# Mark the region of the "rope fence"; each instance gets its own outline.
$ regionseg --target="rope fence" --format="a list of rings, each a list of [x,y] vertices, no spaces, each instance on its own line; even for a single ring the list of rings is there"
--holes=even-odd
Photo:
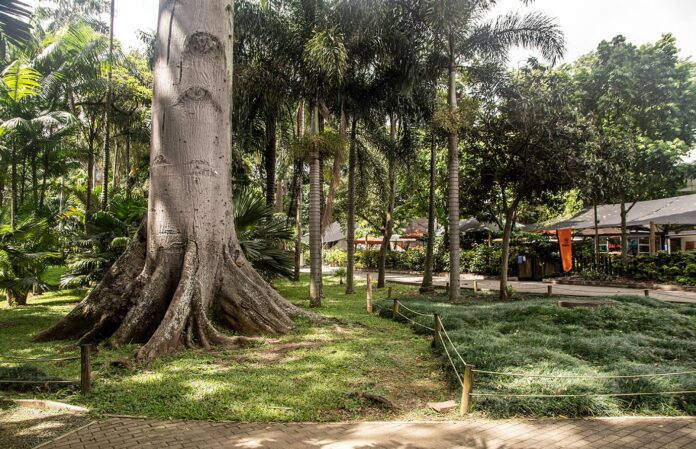
[[[401,317],[409,323],[433,332],[433,346],[442,347],[458,382],[462,388],[462,395],[460,405],[460,414],[464,415],[470,412],[472,397],[479,397],[551,398],[589,397],[619,397],[642,396],[696,394],[696,390],[687,390],[652,392],[603,393],[557,394],[524,394],[481,392],[473,392],[474,380],[474,373],[493,376],[531,378],[562,379],[632,379],[696,375],[696,370],[671,372],[623,375],[554,375],[534,374],[476,369],[474,365],[466,361],[452,340],[438,313],[423,313],[408,307],[398,299],[392,297],[390,286],[387,299],[393,301],[392,318]],[[433,327],[428,326],[402,313],[401,309],[418,317],[433,318]],[[372,314],[372,291],[371,280],[368,275],[368,312]],[[463,374],[454,361],[458,359],[464,367]],[[548,285],[546,293],[549,297],[552,293],[552,286]]]
[[[9,363],[13,364],[22,363],[56,363],[68,361],[80,360],[81,366],[79,383],[82,394],[88,394],[92,387],[91,376],[91,357],[92,349],[91,345],[80,345],[80,356],[76,356],[59,358],[34,358],[4,357],[0,358],[0,363]],[[78,381],[70,380],[42,380],[44,379],[28,380],[0,379],[0,384],[13,384],[24,385],[28,384],[39,385],[73,385],[78,383]]]

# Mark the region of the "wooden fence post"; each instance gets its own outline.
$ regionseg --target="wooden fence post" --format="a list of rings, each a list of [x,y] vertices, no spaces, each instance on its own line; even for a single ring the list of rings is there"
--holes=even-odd
[[[547,288],[547,295],[545,296],[549,297],[552,296],[552,285],[548,285]]]
[[[438,314],[434,314],[434,328],[433,326],[434,332],[434,336],[432,346],[435,347],[442,343],[441,334],[441,326],[440,315]]]
[[[475,280],[473,282],[473,289],[474,293],[477,293],[478,291],[478,282],[479,281]]]
[[[396,319],[397,316],[399,311],[399,303],[398,299],[393,299],[393,319]]]
[[[388,286],[387,299],[391,299],[392,297],[392,287],[390,286],[389,288]]]
[[[372,300],[373,296],[372,291],[372,284],[371,275],[368,273],[366,277],[367,279],[367,312],[371,315],[373,310],[372,305]]]
[[[471,404],[471,394],[473,387],[473,369],[474,367],[470,365],[465,366],[464,374],[462,391],[462,395],[460,407],[460,415],[462,416],[467,414],[470,412]]]
[[[650,291],[647,289],[644,290],[644,295],[645,297],[649,297],[650,295]]]
[[[81,375],[80,379],[81,387],[81,392],[85,394],[89,393],[91,389],[91,363],[90,359],[91,353],[91,345],[87,344],[80,345],[81,351]]]

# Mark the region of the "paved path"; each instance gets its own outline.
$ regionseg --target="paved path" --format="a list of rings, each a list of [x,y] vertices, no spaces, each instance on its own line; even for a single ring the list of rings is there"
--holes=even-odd
[[[281,448],[363,449],[372,448],[396,449],[439,448],[514,449],[596,448],[600,449],[637,448],[696,449],[696,418],[626,418],[583,420],[481,420],[473,419],[456,422],[375,422],[318,424],[302,423],[220,423],[106,418],[41,447],[45,449],[186,449]]]
[[[567,296],[596,297],[636,295],[643,296],[645,291],[639,289],[558,284],[552,284],[540,282],[530,282],[510,281],[509,284],[518,292],[543,294],[547,292],[548,285],[552,285],[552,290],[554,294]],[[696,304],[696,292],[653,290],[649,291],[650,296],[666,302],[690,304]],[[386,276],[387,281],[396,283],[412,285],[421,285],[422,275],[418,275],[403,273],[388,272]],[[476,280],[479,289],[498,291],[499,280],[482,280]],[[474,280],[471,276],[461,275],[461,288],[474,289]],[[433,284],[438,287],[444,287],[448,284],[449,278],[441,275],[433,277]],[[365,279],[365,272],[355,272],[356,279]],[[332,272],[333,268],[325,267],[326,272]],[[371,273],[373,279],[376,279],[376,273]]]

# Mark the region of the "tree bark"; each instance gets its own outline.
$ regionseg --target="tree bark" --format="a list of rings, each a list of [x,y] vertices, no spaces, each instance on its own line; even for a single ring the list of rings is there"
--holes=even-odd
[[[200,0],[185,2],[161,0],[158,31],[158,54],[154,75],[149,205],[147,219],[125,252],[110,269],[104,278],[72,312],[54,326],[38,336],[36,340],[79,338],[82,344],[108,340],[111,344],[144,343],[135,358],[147,364],[159,356],[184,347],[209,347],[213,345],[244,345],[249,338],[226,336],[213,327],[210,317],[215,313],[220,324],[243,335],[277,334],[286,332],[293,327],[292,317],[314,316],[287,302],[257,274],[243,255],[234,227],[231,199],[230,121],[232,68],[231,60],[233,4],[231,0],[215,2]]]
[[[346,232],[347,236],[347,258],[346,281],[346,294],[350,294],[354,293],[354,279],[355,257],[355,194],[356,190],[355,185],[356,153],[357,121],[355,117],[352,118],[349,151],[348,179],[347,218]]]
[[[622,261],[625,264],[628,260],[628,250],[629,252],[628,243],[627,216],[628,212],[624,200],[620,204],[621,243],[621,247]]]
[[[341,142],[341,144],[334,156],[331,177],[331,181],[329,185],[329,189],[323,212],[322,224],[323,228],[326,228],[333,223],[333,207],[340,183],[341,179],[341,170],[344,162],[345,144],[347,137],[347,126],[345,114],[342,103],[339,122],[339,135]]]
[[[18,195],[17,154],[15,146],[13,144],[11,151],[11,227],[13,231],[16,229],[17,222],[18,206]]]
[[[50,149],[46,148],[44,152],[43,163],[43,170],[42,177],[41,190],[39,200],[39,209],[43,209],[45,202],[47,183],[48,174],[50,162]]]
[[[451,130],[448,135],[448,211],[450,262],[449,285],[449,299],[453,301],[458,299],[460,295],[460,251],[459,212],[459,165],[458,142],[458,135],[456,130]],[[449,78],[448,91],[448,100],[449,112],[453,117],[458,111],[456,91],[456,69],[454,57],[451,56],[448,74]],[[452,42],[452,37],[450,37],[450,54],[453,55]]]
[[[515,217],[517,206],[516,200],[511,207],[506,211],[505,218],[505,223],[503,237],[503,245],[501,261],[500,286],[499,287],[499,297],[504,300],[508,298],[508,272],[510,247],[511,235]]]
[[[309,157],[310,171],[310,191],[309,230],[310,262],[310,307],[320,307],[323,294],[322,275],[322,228],[321,224],[322,204],[321,160],[316,141],[312,140]],[[312,138],[317,138],[319,131],[318,102],[315,100],[311,107],[311,113],[310,124]]]
[[[110,5],[109,49],[109,58],[107,76],[107,90],[105,110],[104,139],[103,164],[103,174],[101,198],[101,209],[106,211],[108,204],[109,176],[110,155],[112,113],[113,93],[112,78],[113,80],[113,67],[114,61],[113,57],[114,49],[114,21],[115,13],[114,8],[115,4],[115,0],[111,0]]]
[[[384,222],[384,234],[382,243],[380,247],[378,266],[378,277],[377,288],[384,288],[386,284],[386,259],[387,255],[391,250],[390,244],[393,231],[393,215],[395,203],[396,183],[396,178],[394,162],[389,160],[388,167],[388,183],[387,204]]]
[[[599,255],[600,251],[599,238],[599,228],[598,211],[596,201],[595,201],[593,206],[594,216],[594,257],[595,269],[599,269]]]
[[[434,291],[432,282],[433,270],[434,249],[435,231],[435,181],[436,159],[436,147],[435,134],[433,130],[431,138],[430,170],[429,189],[428,222],[428,237],[426,249],[426,255],[423,279],[421,285],[420,291],[424,293]]]
[[[266,146],[264,156],[264,160],[266,179],[266,205],[273,208],[275,204],[276,172],[276,118],[271,114],[267,114],[265,122],[266,142]]]
[[[303,199],[304,169],[304,163],[301,159],[295,162],[295,175],[296,179],[295,192],[295,225],[296,229],[294,263],[295,261],[294,274],[294,281],[300,281],[300,271],[303,264],[303,243],[302,245],[303,229],[302,225]],[[301,99],[298,106],[296,121],[297,123],[297,135],[300,140],[304,137],[305,129],[305,106],[304,99]]]
[[[96,138],[94,128],[96,120],[93,118],[90,123],[89,139],[88,144],[88,152],[87,175],[86,197],[85,206],[85,217],[87,222],[92,210],[92,197],[94,182],[94,143]]]

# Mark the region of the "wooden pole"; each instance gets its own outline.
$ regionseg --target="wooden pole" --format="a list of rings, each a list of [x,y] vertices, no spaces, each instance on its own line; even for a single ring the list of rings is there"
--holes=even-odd
[[[91,389],[91,364],[90,360],[91,350],[91,345],[85,344],[80,346],[81,350],[81,375],[80,379],[81,383],[81,392],[85,394],[89,393]]]
[[[547,295],[545,296],[549,297],[552,296],[552,285],[548,285],[547,288]]]
[[[478,291],[478,282],[479,281],[475,280],[473,282],[473,287],[474,293],[477,293]]]
[[[650,291],[647,289],[644,290],[644,295],[645,297],[649,297],[650,295]]]
[[[473,387],[473,366],[467,365],[465,368],[463,382],[461,403],[460,406],[460,416],[466,415],[470,412],[471,404],[471,394]]]
[[[387,299],[391,299],[392,297],[392,287],[390,287],[392,286],[388,287]]]
[[[397,299],[393,299],[393,319],[396,319],[397,316],[399,311],[399,302]]]
[[[367,283],[367,312],[372,315],[372,300],[373,296],[372,289],[372,281],[371,276],[369,273],[366,275]]]
[[[442,343],[441,334],[441,326],[440,315],[438,314],[434,314],[434,336],[432,344],[433,347],[436,347]]]

